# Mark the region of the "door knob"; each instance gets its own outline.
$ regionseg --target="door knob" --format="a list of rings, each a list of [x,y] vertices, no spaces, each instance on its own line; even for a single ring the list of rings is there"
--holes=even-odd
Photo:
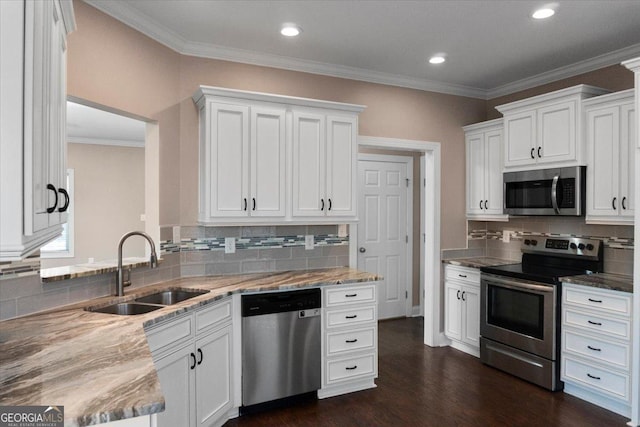
[[[362,247],[360,247],[359,250],[360,253],[364,253],[366,252],[366,248]]]

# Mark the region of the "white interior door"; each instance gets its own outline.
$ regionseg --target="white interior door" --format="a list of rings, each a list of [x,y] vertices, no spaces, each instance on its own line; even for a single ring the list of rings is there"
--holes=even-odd
[[[378,315],[379,319],[407,316],[406,302],[411,289],[409,285],[411,274],[408,264],[407,195],[407,164],[398,162],[359,160],[358,165],[359,198],[358,247],[358,268],[384,277],[378,290]]]

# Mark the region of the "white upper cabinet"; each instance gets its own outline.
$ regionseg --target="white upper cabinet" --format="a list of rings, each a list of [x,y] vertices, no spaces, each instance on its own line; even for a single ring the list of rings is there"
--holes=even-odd
[[[569,88],[499,106],[495,108],[504,115],[505,140],[504,145],[504,168],[511,171],[579,165],[586,164],[586,152],[584,140],[581,136],[581,100],[608,93],[607,90],[585,85],[580,85]]]
[[[206,224],[274,224],[297,222],[331,222],[331,217],[340,217],[341,222],[356,220],[357,115],[363,110],[363,106],[201,86],[193,97],[200,110],[200,155],[199,222]]]
[[[357,118],[353,116],[337,116],[293,111],[294,128],[293,147],[293,217],[313,217],[321,219],[327,217],[356,218],[356,189],[357,135]]]
[[[465,126],[466,162],[466,210],[468,219],[489,220],[507,220],[508,216],[503,214],[503,130],[502,118],[491,121]]]
[[[633,224],[635,207],[634,192],[635,160],[634,139],[635,134],[634,111],[634,98],[633,89],[589,99],[583,102],[585,114],[585,132],[589,159],[587,171],[587,205],[586,222],[615,224],[620,223]]]
[[[21,259],[60,234],[70,202],[66,187],[66,35],[75,29],[72,2],[64,0],[49,1],[22,1],[0,2],[0,65],[2,77],[0,106],[2,125],[0,129],[0,261]]]

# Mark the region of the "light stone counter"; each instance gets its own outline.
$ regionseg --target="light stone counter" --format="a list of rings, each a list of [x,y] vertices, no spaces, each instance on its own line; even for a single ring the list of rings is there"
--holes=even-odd
[[[473,257],[469,258],[461,258],[447,259],[442,261],[443,263],[448,264],[461,266],[466,267],[474,268],[489,267],[505,265],[511,264],[515,264],[519,263],[518,261],[502,259],[498,258],[486,257]]]
[[[283,290],[317,286],[348,284],[381,280],[375,275],[347,268],[224,276],[182,278],[138,289],[123,297],[106,297],[44,313],[0,322],[0,405],[64,405],[65,425],[82,426],[160,412],[164,409],[164,399],[143,328],[235,293]],[[88,306],[99,306],[131,300],[140,296],[171,288],[189,288],[211,291],[206,294],[143,315],[121,316],[88,312],[83,309]]]
[[[583,275],[565,277],[561,278],[562,282],[577,284],[585,286],[594,287],[604,289],[633,293],[633,277],[631,276],[622,275],[607,273],[597,273],[593,274]]]

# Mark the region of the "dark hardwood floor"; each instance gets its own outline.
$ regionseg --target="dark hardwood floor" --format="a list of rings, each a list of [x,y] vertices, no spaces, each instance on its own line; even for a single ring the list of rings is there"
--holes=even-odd
[[[226,426],[423,426],[574,426],[578,427],[597,426],[624,426],[628,419],[561,392],[553,393],[485,365],[476,358],[448,347],[442,348],[429,348],[423,344],[423,318],[412,318],[384,321],[379,324],[379,377],[376,382],[377,388],[347,395],[299,404],[291,407],[243,416],[228,422]]]

